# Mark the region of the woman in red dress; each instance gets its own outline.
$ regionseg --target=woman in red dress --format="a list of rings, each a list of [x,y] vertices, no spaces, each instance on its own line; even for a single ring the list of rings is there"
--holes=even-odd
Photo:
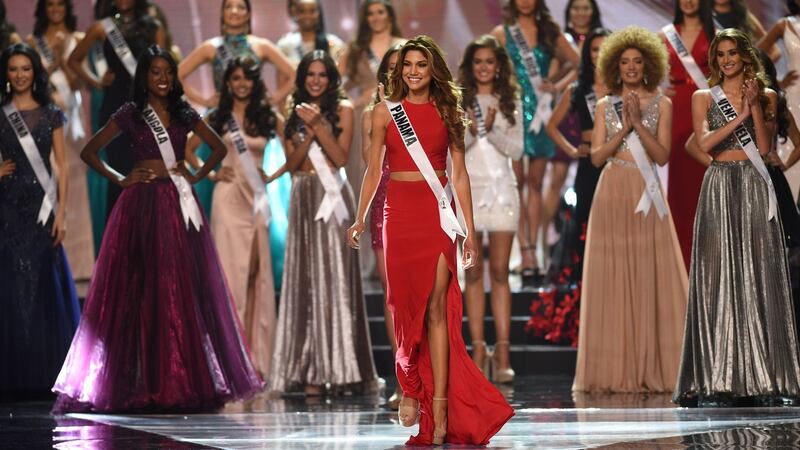
[[[689,267],[691,254],[694,219],[702,182],[706,167],[691,156],[685,149],[686,142],[692,133],[692,115],[679,113],[691,111],[691,96],[698,88],[673,47],[662,30],[661,37],[667,41],[670,70],[669,74],[670,86],[665,92],[671,98],[674,111],[679,112],[673,116],[672,129],[672,144],[668,169],[668,180],[667,195],[685,265]],[[683,44],[702,73],[704,81],[709,74],[708,61],[709,42],[715,37],[711,2],[707,0],[676,0],[674,26]]]
[[[466,352],[461,332],[462,300],[456,274],[456,233],[464,235],[462,265],[466,268],[473,264],[475,248],[469,180],[465,167],[464,138],[465,123],[460,94],[438,46],[428,36],[417,36],[403,46],[398,57],[399,63],[389,76],[388,100],[375,106],[372,115],[372,131],[369,160],[362,187],[357,217],[347,234],[352,246],[358,247],[358,239],[365,228],[367,211],[381,176],[385,142],[390,172],[384,216],[384,248],[387,276],[387,303],[394,319],[398,350],[395,356],[397,377],[404,395],[398,417],[404,426],[412,426],[419,420],[419,434],[408,441],[407,445],[454,444],[487,444],[514,413],[497,389],[488,382]],[[452,159],[451,187],[446,174],[449,146]],[[456,198],[448,205],[441,187],[449,188]],[[463,210],[464,226],[455,221],[454,210]],[[411,153],[416,147],[420,158],[412,159]]]

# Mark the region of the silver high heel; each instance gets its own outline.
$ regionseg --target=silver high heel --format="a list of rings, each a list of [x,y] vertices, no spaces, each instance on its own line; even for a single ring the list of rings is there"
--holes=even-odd
[[[515,372],[510,366],[503,369],[499,369],[497,361],[494,357],[494,351],[491,360],[491,371],[492,369],[491,377],[492,383],[509,384],[513,383],[515,376]],[[502,340],[495,343],[495,348],[499,345],[505,345],[510,346],[510,342],[507,340]]]

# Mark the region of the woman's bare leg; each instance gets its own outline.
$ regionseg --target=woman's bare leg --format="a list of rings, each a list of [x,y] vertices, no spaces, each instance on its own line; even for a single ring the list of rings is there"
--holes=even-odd
[[[509,260],[514,236],[514,232],[489,232],[491,291],[491,307],[495,325],[496,341],[508,341],[510,334],[511,310],[511,293],[509,283]],[[494,355],[499,368],[504,369],[510,366],[508,346],[500,346]]]
[[[486,345],[484,335],[485,301],[485,292],[483,276],[484,267],[483,266],[484,261],[482,244],[480,245],[477,252],[475,265],[465,272],[465,299],[468,322],[472,346],[472,360],[482,371],[486,355]],[[476,237],[480,242],[480,236]]]
[[[447,313],[447,291],[451,275],[444,256],[440,254],[436,269],[436,275],[433,288],[428,304],[426,319],[426,324],[434,383],[433,398],[447,398],[448,386],[449,358],[449,343]],[[433,403],[434,435],[442,435],[442,427],[446,430],[447,402],[438,401]]]

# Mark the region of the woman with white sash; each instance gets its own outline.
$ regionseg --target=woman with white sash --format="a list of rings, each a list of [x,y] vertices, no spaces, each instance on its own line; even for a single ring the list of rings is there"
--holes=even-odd
[[[401,47],[397,65],[390,75],[386,101],[373,108],[370,153],[356,217],[346,236],[355,249],[365,228],[368,209],[379,182],[384,158],[389,160],[390,176],[384,213],[384,248],[388,287],[387,303],[393,314],[397,347],[395,358],[396,375],[404,393],[397,416],[403,426],[410,427],[419,422],[418,434],[407,441],[407,445],[475,444],[486,445],[514,413],[497,389],[488,381],[469,357],[462,336],[462,299],[457,277],[456,250],[459,235],[463,240],[462,268],[469,269],[475,261],[475,243],[469,175],[466,170],[464,146],[465,114],[461,104],[460,88],[454,82],[441,50],[431,38],[423,35],[409,40]]]
[[[520,217],[517,237],[519,241],[522,258],[520,269],[524,285],[534,285],[542,283],[545,279],[537,261],[536,246],[543,212],[542,185],[547,162],[555,155],[555,146],[546,133],[545,126],[552,113],[552,104],[557,91],[553,79],[559,72],[560,67],[568,63],[577,68],[579,57],[574,47],[569,43],[552,16],[544,0],[523,1],[509,0],[505,7],[505,24],[497,26],[491,33],[506,48],[514,66],[515,73],[521,89],[524,153],[527,157],[527,168],[524,159],[515,162],[513,166],[517,180],[520,202],[524,212]]]
[[[49,72],[55,103],[66,113],[67,119],[66,134],[66,151],[70,177],[70,185],[69,196],[66,200],[67,208],[66,224],[70,231],[66,236],[63,244],[75,279],[88,281],[92,272],[95,254],[89,203],[86,166],[80,159],[79,154],[85,135],[81,94],[78,88],[80,83],[75,74],[68,67],[66,63],[68,57],[84,34],[75,30],[77,18],[73,13],[72,0],[38,0],[35,12],[34,32],[25,40],[38,51]]]
[[[132,82],[136,67],[136,57],[149,46],[155,44],[162,47],[166,45],[166,38],[161,24],[148,15],[147,0],[113,0],[116,13],[113,17],[107,17],[96,22],[87,29],[85,36],[77,45],[70,55],[67,62],[68,68],[90,87],[104,90],[99,116],[100,123],[106,123],[114,112],[123,104],[130,99]],[[106,145],[106,160],[116,171],[125,174],[129,173],[134,163],[130,149],[132,144],[124,135]],[[96,43],[101,43],[107,66],[106,72],[99,76],[89,72],[83,63]],[[106,215],[110,214],[116,200],[123,190],[117,185],[113,183],[108,185]]]
[[[0,120],[0,331],[0,398],[7,394],[16,396],[39,395],[47,392],[57,375],[78,324],[79,307],[74,284],[62,245],[66,230],[66,199],[68,195],[69,170],[65,155],[64,134],[65,117],[49,96],[47,73],[34,49],[26,44],[13,44],[0,55],[0,84],[8,88],[0,91],[2,110]]]
[[[483,232],[488,233],[490,254],[485,258],[481,247],[477,248],[475,266],[466,271],[466,285],[465,294],[472,349],[472,359],[488,378],[500,383],[513,383],[514,372],[510,365],[509,350],[510,346],[511,294],[509,283],[509,264],[511,249],[519,218],[519,201],[511,162],[522,157],[522,118],[518,87],[513,77],[511,62],[505,49],[492,35],[483,35],[467,45],[459,67],[459,83],[464,89],[463,106],[471,120],[469,131],[465,133],[466,167],[469,174],[472,196],[475,200],[474,213],[476,240],[483,241]],[[491,286],[491,303],[496,333],[494,355],[489,354],[484,336],[486,298],[483,280],[485,259],[489,263]]]
[[[759,57],[746,34],[736,29],[727,29],[718,33],[711,43],[709,53],[710,76],[707,89],[697,91],[692,98],[693,126],[699,148],[714,158],[704,178],[695,220],[688,307],[681,368],[673,401],[686,406],[731,406],[755,403],[761,405],[796,404],[800,395],[800,364],[783,232],[777,207],[775,191],[762,157],[769,153],[775,134],[777,94],[765,86],[765,77]]]
[[[133,101],[124,104],[85,146],[80,155],[87,164],[124,189],[110,215],[78,330],[53,390],[60,395],[53,410],[57,413],[85,411],[98,412],[196,412],[216,410],[228,401],[249,398],[264,386],[248,355],[248,349],[238,325],[235,309],[206,220],[198,205],[192,186],[227,154],[223,141],[182,98],[183,90],[176,78],[177,65],[168,51],[152,45],[141,54],[134,78]],[[137,144],[130,149],[136,165],[128,175],[119,174],[97,156],[101,148],[122,132]],[[212,156],[196,174],[190,174],[183,163],[187,135],[192,131],[212,147]]]
[[[291,63],[295,67],[306,53],[316,49],[328,51],[336,61],[346,45],[337,35],[326,32],[326,28],[323,9],[320,0],[302,0],[295,2],[293,19],[297,25],[297,30],[288,32],[277,41],[276,45]],[[283,75],[279,73],[277,79],[280,85],[283,81]]]
[[[352,192],[342,169],[348,157],[354,126],[352,105],[341,90],[341,80],[332,56],[321,50],[315,50],[303,57],[298,67],[292,111],[285,125],[287,163],[268,178],[273,180],[285,172],[292,173],[292,186],[285,260],[277,329],[268,386],[271,391],[287,392],[301,390],[311,397],[324,394],[327,385],[334,389],[328,394],[342,394],[348,391],[375,392],[378,380],[373,360],[361,279],[358,255],[352,252],[345,241],[344,232],[355,211]]]
[[[276,308],[269,236],[271,216],[265,185],[266,177],[262,169],[265,146],[268,140],[282,133],[283,120],[271,109],[258,63],[246,57],[233,59],[224,75],[219,105],[206,118],[207,123],[223,138],[228,150],[219,171],[209,173],[209,178],[216,182],[213,197],[216,205],[211,214],[211,228],[229,286],[233,295],[254,364],[263,377],[268,376],[276,322]],[[202,141],[199,136],[193,135],[187,144],[186,158],[196,170],[204,164],[193,154]]]
[[[670,212],[655,168],[668,162],[671,145],[672,104],[657,88],[668,71],[666,47],[656,34],[637,26],[630,26],[611,34],[601,45],[596,71],[611,93],[598,102],[591,144],[591,160],[597,167],[605,163],[596,189],[588,224],[581,293],[580,325],[576,374],[573,390],[577,392],[671,392],[677,375],[687,292],[687,277]]]

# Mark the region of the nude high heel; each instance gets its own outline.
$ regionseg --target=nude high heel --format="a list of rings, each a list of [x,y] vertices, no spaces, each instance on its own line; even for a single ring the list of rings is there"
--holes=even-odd
[[[492,371],[491,378],[494,383],[507,384],[513,383],[515,376],[514,370],[510,367],[503,369],[499,369],[497,361],[493,355],[491,359],[491,369]],[[496,342],[495,347],[499,345],[503,345],[510,346],[510,342],[507,340],[501,340]]]
[[[446,436],[447,430],[447,415],[445,411],[445,416],[443,422],[438,426],[434,425],[434,430],[432,440],[432,445],[443,445]],[[447,402],[448,398],[433,397],[433,401],[435,402],[439,401],[443,402]]]
[[[419,416],[419,401],[409,397],[402,397],[399,404],[398,413],[398,419],[404,427],[410,427],[416,424]],[[411,401],[416,402],[411,404],[407,401]]]
[[[481,340],[472,341],[473,354],[475,351],[476,344],[484,347],[484,359],[482,364],[478,367],[479,369],[487,379],[490,377],[490,366],[492,354],[489,350],[487,346],[485,341]]]

